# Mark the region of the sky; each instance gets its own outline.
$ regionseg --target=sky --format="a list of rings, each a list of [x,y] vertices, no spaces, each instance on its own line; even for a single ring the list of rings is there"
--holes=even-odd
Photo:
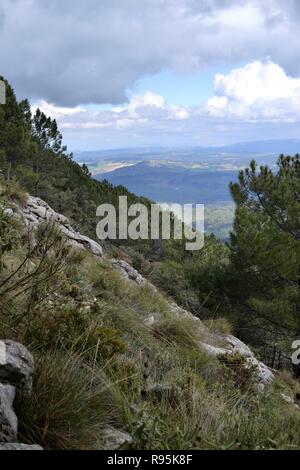
[[[13,86],[19,99],[29,97],[33,111],[38,107],[57,121],[70,150],[92,150],[112,148],[150,146],[198,146],[223,145],[242,141],[299,138],[300,120],[300,0],[84,0],[0,0],[0,75],[4,75]]]

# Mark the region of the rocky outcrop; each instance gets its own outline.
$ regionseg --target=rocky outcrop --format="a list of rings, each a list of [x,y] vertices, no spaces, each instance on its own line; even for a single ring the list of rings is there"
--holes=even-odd
[[[31,450],[29,451],[36,450],[43,450],[43,448],[41,446],[37,445],[30,445],[19,443],[7,443],[5,444],[0,444],[0,450],[16,451]]]
[[[123,260],[113,259],[111,259],[111,262],[114,267],[120,272],[125,279],[133,281],[138,285],[141,286],[145,285],[147,281],[143,277],[138,271],[133,268],[130,264]],[[151,285],[153,289],[157,290],[156,289],[153,285]]]
[[[45,202],[39,198],[31,196],[28,197],[25,205],[18,209],[19,213],[29,228],[34,228],[42,222],[48,221],[50,222],[54,222],[56,225],[66,237],[69,244],[75,247],[88,249],[93,255],[101,257],[103,253],[102,248],[97,242],[81,234],[72,227],[68,218],[56,212]]]
[[[9,340],[0,341],[0,450],[29,450],[42,449],[38,446],[29,446],[19,443],[17,438],[18,430],[18,420],[13,408],[13,404],[16,393],[25,394],[30,394],[32,387],[33,361],[32,355],[29,352],[23,345]]]

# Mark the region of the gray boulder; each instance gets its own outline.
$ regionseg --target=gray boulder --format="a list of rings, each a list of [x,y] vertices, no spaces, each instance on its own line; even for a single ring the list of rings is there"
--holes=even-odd
[[[17,451],[22,450],[20,451],[26,450],[30,450],[28,451],[35,450],[43,450],[43,448],[41,446],[37,445],[30,445],[19,443],[4,443],[0,444],[0,450]]]
[[[0,341],[0,382],[7,384],[13,385],[24,393],[29,394],[31,393],[32,385],[33,363],[33,357],[23,345],[9,340]]]
[[[54,211],[46,202],[39,198],[31,196],[28,196],[27,200],[24,206],[19,209],[20,214],[23,218],[26,224],[30,230],[38,226],[42,222],[48,221],[54,223],[57,227],[66,237],[69,244],[74,247],[88,249],[93,255],[101,257],[103,253],[102,247],[95,241],[81,234],[73,228],[68,218]]]
[[[17,418],[13,409],[13,403],[15,395],[15,387],[10,385],[6,385],[0,384],[0,442],[13,442],[17,440],[17,436],[18,422]]]
[[[31,393],[32,387],[33,361],[32,355],[29,352],[22,344],[8,340],[0,341],[0,450],[43,450],[39,445],[28,445],[17,442],[18,426],[18,420],[13,408],[13,404],[16,392],[18,391],[24,395]]]

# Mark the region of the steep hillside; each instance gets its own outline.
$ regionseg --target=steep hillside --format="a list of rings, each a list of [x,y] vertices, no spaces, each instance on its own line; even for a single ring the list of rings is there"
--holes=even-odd
[[[300,447],[300,414],[294,399],[300,387],[289,375],[272,372],[256,358],[247,346],[231,335],[228,323],[220,318],[205,323],[177,305],[144,278],[124,260],[111,258],[94,242],[73,229],[66,217],[54,212],[44,201],[22,193],[13,186],[2,181],[0,214],[1,238],[0,302],[1,308],[0,337],[13,339],[23,343],[34,354],[35,366],[32,397],[18,398],[15,406],[19,421],[19,437],[22,442],[38,444],[46,448],[113,448],[124,447],[134,449],[262,449]]]
[[[19,441],[53,449],[79,448],[186,449],[263,449],[300,448],[299,384],[283,366],[282,357],[286,359],[286,369],[291,369],[290,350],[292,342],[299,331],[299,261],[300,257],[299,226],[300,157],[280,156],[275,170],[251,162],[250,167],[240,172],[238,182],[229,186],[235,205],[234,227],[227,245],[213,236],[206,237],[203,250],[191,252],[185,251],[185,240],[110,240],[100,245],[94,240],[97,205],[108,201],[118,208],[118,196],[127,195],[129,204],[142,201],[148,208],[151,201],[136,196],[123,187],[93,180],[86,166],[75,163],[67,152],[56,122],[37,110],[33,117],[27,100],[18,102],[11,87],[7,84],[6,104],[0,107],[0,339],[21,342],[34,356],[35,370],[32,396],[16,396],[14,407],[19,419]],[[5,399],[11,404],[11,394]]]

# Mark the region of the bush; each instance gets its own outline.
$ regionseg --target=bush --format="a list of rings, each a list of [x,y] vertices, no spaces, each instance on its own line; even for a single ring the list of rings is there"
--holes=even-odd
[[[16,219],[12,217],[5,213],[4,209],[0,207],[0,260],[3,255],[10,252],[14,249],[15,251],[18,246],[20,241],[20,224],[16,220]]]

